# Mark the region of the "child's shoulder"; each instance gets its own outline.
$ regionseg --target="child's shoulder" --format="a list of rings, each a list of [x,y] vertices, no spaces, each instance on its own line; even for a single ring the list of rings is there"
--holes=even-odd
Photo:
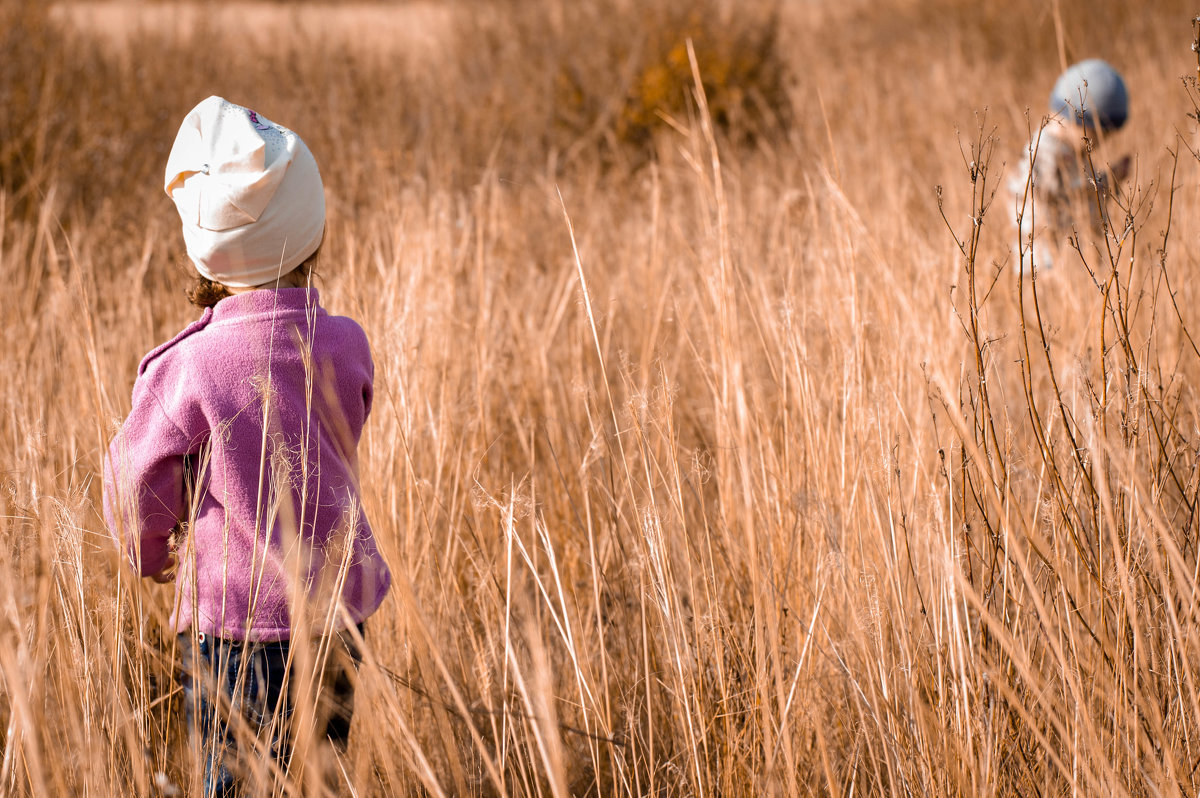
[[[353,317],[331,313],[322,306],[323,321],[319,323],[318,327],[324,327],[325,331],[343,343],[365,346],[369,346],[368,337],[363,326]]]
[[[209,307],[200,318],[187,326],[175,336],[155,348],[145,355],[139,365],[137,374],[140,378],[150,365],[155,361],[162,358],[166,353],[174,349],[182,342],[206,327],[212,319],[213,311]]]
[[[329,322],[335,325],[340,334],[349,336],[361,339],[365,343],[367,340],[367,335],[363,326],[355,319],[351,317],[328,314],[327,318]]]

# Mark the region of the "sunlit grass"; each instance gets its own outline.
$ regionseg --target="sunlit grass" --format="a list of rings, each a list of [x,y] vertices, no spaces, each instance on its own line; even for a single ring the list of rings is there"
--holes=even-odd
[[[369,622],[351,749],[335,776],[352,795],[1196,794],[1200,718],[1196,641],[1196,306],[1197,162],[1188,95],[1177,77],[1193,73],[1188,10],[1175,2],[1139,12],[1062,2],[1064,47],[1080,57],[1100,52],[1124,70],[1134,95],[1131,123],[1107,148],[1139,154],[1127,201],[1138,233],[1113,250],[1085,234],[1080,258],[1020,286],[1013,266],[1010,197],[990,194],[1036,124],[1059,58],[1054,17],[1034,2],[1005,13],[947,1],[885,13],[858,5],[782,4],[780,39],[791,68],[791,124],[747,145],[711,129],[697,101],[654,134],[654,161],[624,163],[590,144],[552,158],[542,88],[503,84],[518,53],[444,49],[416,60],[281,26],[270,54],[233,48],[237,34],[205,21],[200,40],[158,31],[114,49],[111,39],[63,38],[29,6],[9,14],[0,187],[0,397],[0,686],[0,793],[154,795],[193,784],[165,620],[170,592],[121,571],[98,514],[100,455],[125,411],[138,358],[193,317],[182,297],[181,244],[159,175],[179,117],[200,97],[219,92],[292,126],[311,143],[329,190],[330,223],[319,284],[326,307],[361,320],[377,365],[375,408],[359,451],[367,511],[396,578],[392,595]],[[329,30],[378,29],[377,8],[320,7]],[[412,7],[421,19],[472,13],[475,3]],[[519,13],[562,13],[574,46],[570,5],[546,1]],[[471,26],[445,41],[473,42]],[[954,240],[979,245],[966,260]]]

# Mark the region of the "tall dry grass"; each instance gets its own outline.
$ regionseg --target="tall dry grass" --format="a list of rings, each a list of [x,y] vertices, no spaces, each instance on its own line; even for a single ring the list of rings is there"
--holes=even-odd
[[[392,595],[370,622],[351,749],[337,778],[346,794],[638,794],[1195,795],[1198,789],[1197,466],[1197,169],[1190,17],[1181,1],[1140,8],[1114,3],[781,3],[775,41],[787,65],[790,112],[760,119],[751,138],[712,129],[702,96],[670,113],[671,121],[627,146],[602,101],[593,125],[562,125],[552,74],[565,69],[616,105],[632,95],[600,55],[647,17],[620,0],[447,5],[453,24],[437,48],[356,46],[352,7],[280,8],[338,24],[281,24],[267,50],[211,17],[190,30],[146,29],[118,41],[50,19],[38,4],[0,5],[5,58],[0,60],[0,356],[4,413],[0,417],[0,794],[171,794],[194,789],[164,618],[170,594],[122,570],[98,516],[100,455],[125,411],[138,357],[194,316],[182,298],[182,247],[158,179],[179,118],[201,97],[218,92],[292,126],[309,141],[326,177],[330,214],[323,301],[366,327],[378,367],[375,410],[360,450],[367,509],[397,579]],[[1097,54],[1120,66],[1132,88],[1132,122],[1096,156],[1131,150],[1139,159],[1107,235],[1081,232],[1078,254],[1036,279],[1019,277],[1001,174],[1020,155],[1061,62]],[[295,773],[277,788],[297,795],[316,788]],[[614,33],[595,21],[619,13]]]

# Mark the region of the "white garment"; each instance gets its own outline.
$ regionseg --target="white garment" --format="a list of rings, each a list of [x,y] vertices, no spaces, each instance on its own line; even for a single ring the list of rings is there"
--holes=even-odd
[[[232,287],[257,286],[292,271],[319,247],[324,233],[325,207],[323,187],[315,159],[297,134],[249,110],[214,95],[199,103],[184,119],[167,161],[164,188],[178,209],[188,253],[201,275]]]
[[[1007,187],[1011,195],[1014,224],[1020,236],[1014,250],[1023,273],[1029,273],[1032,264],[1041,270],[1053,267],[1056,254],[1066,246],[1069,236],[1079,228],[1081,222],[1093,229],[1102,229],[1111,179],[1106,171],[1089,167],[1087,160],[1080,157],[1077,145],[1069,137],[1083,135],[1082,129],[1052,120],[1026,149],[1010,177]]]

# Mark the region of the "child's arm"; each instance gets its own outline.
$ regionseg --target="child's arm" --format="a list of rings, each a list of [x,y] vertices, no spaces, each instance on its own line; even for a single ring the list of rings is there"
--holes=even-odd
[[[367,363],[367,381],[363,388],[362,394],[364,405],[364,421],[370,414],[372,408],[373,402],[374,363],[368,348]]]
[[[168,416],[157,397],[140,379],[135,385],[131,412],[111,444],[105,463],[104,510],[109,529],[138,568],[141,575],[154,577],[158,581],[170,581],[174,560],[167,543],[171,532],[186,515],[184,485],[185,457],[189,452],[191,441]]]
[[[1109,171],[1114,183],[1119,183],[1124,181],[1128,176],[1130,172],[1132,161],[1131,155],[1126,154],[1115,163],[1110,165]]]

